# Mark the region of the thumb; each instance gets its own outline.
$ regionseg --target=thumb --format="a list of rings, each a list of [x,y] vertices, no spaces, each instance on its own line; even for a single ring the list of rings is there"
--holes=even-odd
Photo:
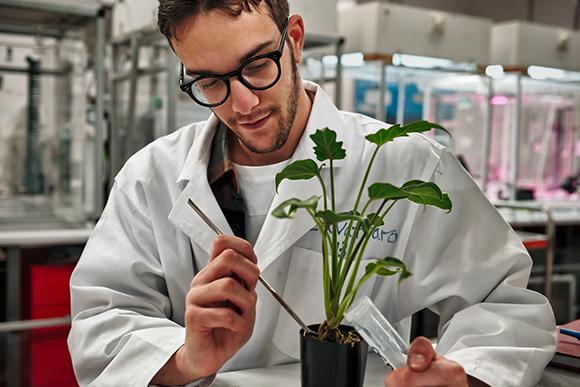
[[[436,359],[436,353],[431,343],[427,338],[423,337],[417,337],[411,344],[408,353],[407,365],[412,371],[419,372],[426,371],[424,370],[428,369],[432,361]]]

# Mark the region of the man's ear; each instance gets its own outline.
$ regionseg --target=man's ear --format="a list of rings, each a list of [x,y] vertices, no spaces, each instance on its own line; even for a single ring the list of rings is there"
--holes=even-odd
[[[287,33],[293,46],[294,56],[293,61],[298,64],[301,63],[302,57],[302,48],[303,50],[305,31],[303,18],[299,15],[292,15],[288,22],[288,29]]]

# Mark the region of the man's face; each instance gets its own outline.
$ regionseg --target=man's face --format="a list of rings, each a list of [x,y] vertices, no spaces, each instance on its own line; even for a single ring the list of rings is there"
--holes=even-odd
[[[237,69],[241,62],[250,57],[276,50],[281,38],[281,33],[272,19],[266,12],[244,12],[236,19],[215,10],[206,14],[199,15],[185,22],[172,43],[177,55],[181,60],[187,72],[191,75],[209,72],[214,73],[227,73]],[[235,132],[241,146],[252,152],[261,154],[275,152],[284,146],[293,127],[296,115],[298,97],[301,85],[296,63],[293,58],[294,51],[292,46],[286,43],[281,61],[281,76],[278,82],[269,89],[260,91],[248,89],[235,77],[230,78],[230,96],[222,105],[213,108],[214,113]]]

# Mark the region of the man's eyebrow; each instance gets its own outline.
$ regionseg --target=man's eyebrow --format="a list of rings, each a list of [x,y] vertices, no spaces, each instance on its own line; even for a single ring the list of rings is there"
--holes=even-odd
[[[256,55],[261,51],[267,47],[272,44],[273,41],[269,40],[271,41],[266,41],[259,44],[255,47],[249,51],[241,58],[239,62],[240,64]],[[213,71],[207,70],[194,69],[190,69],[186,68],[185,72],[188,76],[193,77],[210,74],[218,74]]]

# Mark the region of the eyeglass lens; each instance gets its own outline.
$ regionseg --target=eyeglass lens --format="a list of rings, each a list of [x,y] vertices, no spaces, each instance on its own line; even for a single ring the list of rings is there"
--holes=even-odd
[[[264,58],[257,58],[245,64],[240,71],[241,82],[246,86],[253,89],[264,89],[270,87],[277,79],[279,75],[279,67],[275,60],[269,57]],[[203,103],[210,104],[218,104],[224,101],[228,96],[229,92],[227,83],[228,81],[225,77],[209,76],[199,79],[191,85],[191,91],[196,99]]]

